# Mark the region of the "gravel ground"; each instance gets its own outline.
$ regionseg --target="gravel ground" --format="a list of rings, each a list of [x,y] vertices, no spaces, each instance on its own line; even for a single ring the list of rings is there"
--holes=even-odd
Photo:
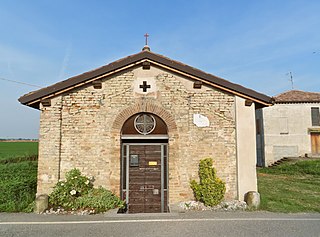
[[[242,211],[247,209],[247,204],[245,203],[247,202],[234,200],[235,201],[223,202],[222,202],[216,206],[212,207],[208,207],[203,204],[203,203],[195,201],[183,202],[181,202],[178,207],[186,211],[235,211],[240,210]]]
[[[180,212],[201,211],[227,211],[225,212],[232,211],[242,211],[246,210],[248,206],[247,206],[246,202],[234,200],[235,201],[223,202],[222,202],[216,206],[212,207],[205,206],[203,203],[195,201],[181,202],[178,205],[178,210],[173,210],[170,212]],[[94,210],[81,210],[67,211],[62,208],[60,208],[54,209],[52,208],[48,210],[41,214],[48,215],[82,215],[80,216],[87,215],[92,215],[96,214]],[[113,212],[115,212],[114,209]]]

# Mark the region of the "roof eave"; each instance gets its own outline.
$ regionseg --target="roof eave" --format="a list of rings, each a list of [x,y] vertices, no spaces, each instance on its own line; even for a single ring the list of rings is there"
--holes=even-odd
[[[39,108],[40,100],[46,98],[54,96],[63,92],[90,82],[98,79],[103,78],[141,63],[145,60],[149,60],[154,64],[161,66],[185,75],[202,81],[210,85],[230,92],[243,97],[251,99],[255,102],[264,106],[268,106],[272,105],[272,98],[260,93],[237,84],[235,84],[187,65],[148,51],[143,51],[138,53],[121,59],[96,69],[70,78],[47,87],[22,96],[18,99],[20,103],[35,108]]]
[[[320,101],[275,101],[275,104],[289,104],[300,103],[298,104],[305,103],[320,103]]]

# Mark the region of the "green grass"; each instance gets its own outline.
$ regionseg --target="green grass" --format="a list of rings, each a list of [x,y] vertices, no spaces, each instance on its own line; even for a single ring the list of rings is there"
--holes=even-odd
[[[276,167],[259,169],[258,172],[258,185],[261,196],[261,209],[274,212],[320,212],[320,160],[306,160],[304,161],[299,161],[295,163],[286,163]]]
[[[17,158],[34,156],[38,155],[38,142],[0,142],[0,161],[14,159],[12,158]]]
[[[0,212],[14,212],[31,211],[30,205],[35,199],[37,180],[37,166],[38,142],[0,142]]]
[[[0,164],[0,212],[17,212],[26,211],[30,209],[30,205],[35,199],[36,190],[37,182],[37,161],[23,161],[18,163],[14,163]]]

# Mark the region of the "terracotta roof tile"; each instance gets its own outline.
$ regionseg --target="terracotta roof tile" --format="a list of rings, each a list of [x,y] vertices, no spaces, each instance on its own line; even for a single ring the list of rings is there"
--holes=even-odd
[[[316,92],[308,92],[297,90],[292,90],[280,94],[274,97],[275,103],[296,103],[315,102],[320,102],[320,93]]]

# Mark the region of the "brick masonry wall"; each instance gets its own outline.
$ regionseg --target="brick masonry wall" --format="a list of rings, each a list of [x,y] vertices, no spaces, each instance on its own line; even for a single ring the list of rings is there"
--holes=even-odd
[[[40,128],[38,194],[51,192],[53,186],[59,179],[63,179],[65,172],[75,167],[80,169],[85,175],[94,176],[96,186],[100,185],[108,188],[119,195],[120,187],[120,164],[121,128],[124,122],[131,116],[140,112],[150,112],[156,114],[164,120],[168,126],[169,142],[169,203],[193,199],[193,193],[189,186],[190,179],[198,179],[198,165],[201,158],[213,157],[218,176],[226,182],[227,186],[226,200],[237,198],[235,125],[234,106],[235,100],[233,96],[203,85],[201,89],[193,89],[193,82],[188,79],[151,66],[151,70],[144,70],[137,68],[123,72],[103,80],[102,89],[95,89],[89,84],[56,97],[51,102],[51,106],[42,108]],[[135,87],[136,81],[145,77],[148,82],[152,77],[151,87],[155,89],[150,93],[142,93]],[[207,117],[211,123],[208,127],[197,127],[193,122],[193,114],[201,114]]]
[[[38,172],[38,179],[37,192],[38,194],[47,193],[51,192],[52,188],[59,178],[60,168],[59,162],[60,158],[60,147],[61,129],[60,131],[61,123],[61,97],[56,97],[51,100],[51,107],[41,107],[39,137],[39,149]]]

